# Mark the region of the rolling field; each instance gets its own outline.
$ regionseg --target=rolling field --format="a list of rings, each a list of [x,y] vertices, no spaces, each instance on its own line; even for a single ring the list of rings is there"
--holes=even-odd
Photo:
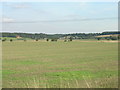
[[[33,41],[23,42],[15,41],[11,42],[3,42],[2,45],[2,69],[3,88],[117,88],[118,86],[118,43],[108,42],[83,42],[77,41],[67,42],[57,41],[59,42],[55,42],[37,41],[39,42]]]

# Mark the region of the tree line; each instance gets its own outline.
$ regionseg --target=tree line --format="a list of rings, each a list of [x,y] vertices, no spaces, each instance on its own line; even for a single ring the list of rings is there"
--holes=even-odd
[[[57,41],[57,39],[64,39],[66,43],[66,41],[71,41],[75,39],[95,39],[99,40],[103,39],[110,40],[116,40],[120,39],[120,32],[119,31],[115,31],[113,32],[109,32],[95,33],[79,33],[65,34],[51,34],[37,33],[34,34],[30,33],[14,33],[4,32],[0,33],[1,37],[9,37],[16,38],[16,36],[19,36],[23,38],[28,38],[33,39],[37,41],[41,39],[46,39],[46,41],[50,41],[49,40],[53,41]],[[105,35],[115,35],[116,34],[119,36],[117,37],[113,36],[107,37],[98,37],[96,36]],[[23,40],[26,41],[26,39]],[[5,41],[4,39],[3,41]]]

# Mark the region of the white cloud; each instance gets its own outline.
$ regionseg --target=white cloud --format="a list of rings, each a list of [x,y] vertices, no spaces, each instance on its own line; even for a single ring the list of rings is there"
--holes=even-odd
[[[4,5],[14,8],[20,9],[24,8],[22,9],[30,7],[28,4],[22,3],[17,3],[11,4],[7,3]]]
[[[89,6],[88,2],[79,2],[79,8],[80,10],[84,10],[88,8]]]
[[[82,20],[80,19],[84,20],[82,19],[87,19],[87,17],[79,15],[80,14],[69,14],[71,15],[67,15],[61,18],[61,19],[68,20]]]
[[[14,5],[11,7],[16,8],[28,8],[29,6],[25,4],[20,4],[18,5]]]
[[[83,7],[85,7],[87,4],[87,2],[80,2],[80,6]]]
[[[7,23],[14,22],[14,19],[5,17],[3,17],[2,20],[2,22]]]

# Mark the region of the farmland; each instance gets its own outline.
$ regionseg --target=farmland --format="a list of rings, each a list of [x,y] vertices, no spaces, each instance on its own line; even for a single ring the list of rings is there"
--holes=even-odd
[[[117,88],[118,86],[118,43],[114,42],[81,42],[78,40],[70,42],[66,42],[60,41],[56,42],[36,41],[30,41],[30,40],[26,42],[22,41],[17,41],[9,42],[7,41],[2,43],[2,72],[3,78],[2,76],[3,82],[3,88]]]

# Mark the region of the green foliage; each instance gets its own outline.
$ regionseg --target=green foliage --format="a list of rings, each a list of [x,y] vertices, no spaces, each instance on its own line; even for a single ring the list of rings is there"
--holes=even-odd
[[[45,39],[46,38],[50,39],[54,39],[57,38],[55,39],[64,38],[71,37],[70,40],[71,41],[74,39],[96,39],[96,36],[103,35],[107,35],[114,34],[112,35],[116,34],[120,34],[119,32],[103,32],[101,33],[79,33],[65,34],[51,34],[37,33],[33,34],[27,33],[2,33],[2,37],[7,37],[16,38],[14,37],[19,36],[24,38],[39,39]],[[104,39],[106,38],[101,38]]]
[[[2,42],[6,41],[8,39],[5,38],[1,40],[3,41]]]
[[[38,41],[38,39],[35,40]]]
[[[110,39],[113,40],[118,40],[118,37],[110,36]]]
[[[120,40],[120,35],[118,35],[118,40]]]
[[[49,40],[47,37],[46,41],[48,42]]]
[[[10,39],[10,43],[11,42],[14,40]]]
[[[99,38],[98,36],[97,40],[101,40],[100,36]]]
[[[53,41],[57,42],[57,39],[55,38],[50,40]]]
[[[65,42],[67,42],[66,38],[64,41]]]
[[[71,38],[73,37],[68,38],[70,39],[70,41],[74,40]]]

